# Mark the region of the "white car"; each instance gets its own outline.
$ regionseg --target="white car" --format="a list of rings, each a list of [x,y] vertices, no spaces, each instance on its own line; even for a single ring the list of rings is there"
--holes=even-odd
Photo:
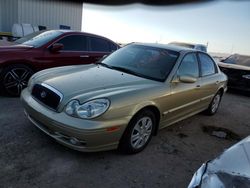
[[[228,149],[216,158],[205,163],[199,168],[193,176],[188,188],[226,188],[230,187],[241,188],[250,188],[250,135],[248,137],[239,142]]]
[[[190,43],[176,42],[172,42],[168,44],[172,45],[179,46],[188,48],[195,49],[200,51],[207,52],[207,46],[202,44],[194,44]]]

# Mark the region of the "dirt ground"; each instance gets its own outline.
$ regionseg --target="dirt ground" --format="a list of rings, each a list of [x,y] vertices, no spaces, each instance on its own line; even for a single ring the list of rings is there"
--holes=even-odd
[[[13,98],[0,97],[0,187],[79,187],[83,188],[94,187],[132,187],[140,188],[145,187],[167,187],[176,188],[186,187],[190,181],[194,172],[198,169],[203,162],[213,158],[238,141],[218,138],[210,135],[202,131],[202,126],[215,126],[229,129],[243,138],[250,135],[250,97],[234,93],[227,93],[224,97],[220,108],[217,114],[212,117],[200,114],[173,125],[159,132],[157,136],[153,138],[147,148],[141,153],[134,155],[122,155],[116,151],[112,151],[95,153],[83,153],[72,150],[58,144],[54,140],[43,133],[30,123],[24,115],[19,99]]]

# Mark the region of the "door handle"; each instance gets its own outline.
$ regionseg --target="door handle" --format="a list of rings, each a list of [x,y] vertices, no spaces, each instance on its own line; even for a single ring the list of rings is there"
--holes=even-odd
[[[90,56],[88,55],[81,55],[80,58],[88,58]]]

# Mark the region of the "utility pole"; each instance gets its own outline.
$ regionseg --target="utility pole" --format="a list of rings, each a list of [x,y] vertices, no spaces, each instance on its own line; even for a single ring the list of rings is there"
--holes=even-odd
[[[232,43],[231,53],[229,54],[233,54],[234,46]]]

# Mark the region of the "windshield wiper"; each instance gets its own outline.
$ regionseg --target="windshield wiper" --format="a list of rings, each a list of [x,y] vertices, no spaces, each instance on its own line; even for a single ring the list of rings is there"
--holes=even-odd
[[[112,70],[113,69],[126,73],[134,75],[140,77],[148,79],[157,81],[161,81],[162,83],[162,80],[149,76],[139,73],[123,67],[120,67],[112,66]]]
[[[100,61],[99,61],[94,64],[100,65],[106,67],[110,69],[113,69],[113,67],[104,63],[103,63]]]
[[[112,66],[113,69],[126,73],[134,75],[141,77],[144,77],[145,79],[146,76],[137,72],[131,70],[123,67]]]

